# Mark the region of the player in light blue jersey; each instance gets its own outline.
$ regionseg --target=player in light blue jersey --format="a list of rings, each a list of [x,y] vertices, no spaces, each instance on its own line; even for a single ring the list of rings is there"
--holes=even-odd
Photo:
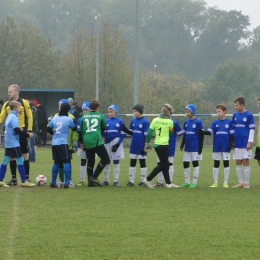
[[[4,182],[3,181],[7,168],[7,164],[12,160],[16,159],[21,179],[21,183],[20,186],[25,187],[31,187],[36,185],[26,180],[26,173],[25,168],[23,164],[23,159],[19,139],[20,136],[24,138],[29,138],[33,137],[33,133],[21,131],[18,120],[18,115],[20,112],[21,103],[17,101],[9,101],[10,112],[6,118],[5,125],[5,137],[4,135],[5,143],[5,153],[4,158],[1,165],[0,172],[0,187],[11,187]]]
[[[169,173],[170,181],[173,182],[174,168],[174,164],[173,166],[174,160],[176,146],[176,142],[177,138],[178,137],[183,135],[183,131],[179,124],[176,120],[172,118],[171,120],[173,121],[174,125],[173,133],[170,136],[169,140],[168,157],[169,163],[173,164],[169,166]],[[161,171],[158,175],[158,182],[152,186],[163,186],[163,174]],[[179,186],[172,183],[174,185],[177,187]],[[159,163],[159,160],[158,161]]]
[[[108,114],[109,118],[106,121],[106,129],[103,134],[105,146],[110,160],[109,160],[108,164],[104,167],[104,179],[103,186],[109,186],[110,161],[113,160],[114,166],[114,177],[113,186],[119,186],[119,181],[118,183],[119,178],[120,168],[119,160],[124,159],[124,155],[123,144],[122,142],[126,135],[126,133],[132,135],[131,131],[127,129],[124,123],[121,119],[117,117],[118,111],[118,107],[115,105],[110,105],[108,108]]]
[[[64,172],[65,180],[64,188],[68,188],[70,183],[71,174],[70,153],[68,143],[68,138],[69,130],[71,129],[76,132],[77,128],[72,119],[68,117],[68,114],[71,106],[67,103],[62,103],[60,106],[60,110],[59,114],[52,119],[48,126],[48,133],[53,136],[52,141],[52,152],[54,163],[52,169],[52,180],[50,186],[52,188],[57,188],[59,187],[56,182],[57,177],[59,168],[59,165],[63,164],[64,168]]]
[[[234,129],[234,150],[233,157],[236,161],[236,170],[238,178],[238,183],[232,188],[250,188],[250,171],[249,160],[252,159],[252,145],[254,138],[255,127],[253,115],[245,109],[245,101],[243,97],[239,97],[234,100],[234,105],[237,112],[233,113],[232,121]]]
[[[228,182],[230,171],[229,165],[230,155],[230,151],[233,145],[234,137],[234,132],[233,125],[231,120],[226,118],[227,108],[224,104],[220,104],[216,106],[216,112],[218,116],[217,120],[213,121],[211,125],[207,131],[200,130],[200,134],[209,135],[213,134],[213,153],[212,157],[214,161],[213,173],[213,177],[214,183],[210,187],[214,188],[218,188],[218,179],[220,162],[221,158],[223,159],[224,171],[224,181],[223,188],[228,188]]]
[[[146,136],[149,128],[149,124],[148,120],[144,117],[142,116],[144,108],[145,107],[141,104],[136,104],[133,108],[134,118],[131,120],[129,129],[133,132],[130,148],[130,158],[129,177],[129,181],[126,186],[134,186],[134,183],[136,171],[136,165],[138,158],[139,160],[141,171],[141,181],[138,186],[145,186],[142,181],[146,178],[147,173],[147,169],[146,164],[147,154],[144,150]]]
[[[184,123],[183,130],[184,134],[181,145],[180,150],[182,151],[184,147],[184,154],[183,161],[184,171],[185,183],[179,187],[196,188],[197,186],[197,182],[199,175],[199,160],[202,160],[203,135],[199,135],[199,129],[203,129],[202,123],[199,119],[195,117],[196,110],[196,106],[193,104],[188,104],[185,108],[185,112],[188,119]],[[191,161],[194,168],[193,179],[192,183],[190,183],[190,163]]]

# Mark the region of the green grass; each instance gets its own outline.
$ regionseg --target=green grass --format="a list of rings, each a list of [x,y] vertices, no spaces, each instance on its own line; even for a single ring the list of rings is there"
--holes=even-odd
[[[48,185],[44,187],[29,188],[13,187],[0,189],[1,219],[0,245],[1,250],[0,259],[153,259],[259,259],[260,254],[259,241],[260,224],[259,220],[260,210],[259,204],[260,188],[260,170],[255,160],[250,161],[251,165],[251,189],[223,189],[223,166],[221,165],[219,177],[220,188],[216,189],[208,188],[212,183],[212,170],[211,147],[203,150],[203,160],[200,164],[200,174],[197,189],[168,189],[161,187],[155,189],[141,188],[137,186],[140,181],[140,172],[138,167],[136,176],[136,187],[125,187],[128,180],[128,168],[129,164],[128,149],[125,153],[126,159],[121,162],[120,188],[111,186],[98,188],[78,187],[74,189],[50,189]],[[49,183],[51,176],[51,150],[47,148],[37,148],[37,162],[31,165],[31,180],[40,174],[46,175]],[[182,153],[177,150],[174,164],[175,168],[174,183],[179,184],[183,183]],[[73,182],[77,183],[79,179],[79,158],[75,155],[73,161]],[[156,164],[155,151],[149,154],[147,162],[149,172]],[[237,183],[234,161],[232,159],[231,166],[230,186]],[[9,181],[10,173],[8,169],[5,180]],[[103,173],[98,179],[103,180]],[[3,156],[3,148],[0,155]]]

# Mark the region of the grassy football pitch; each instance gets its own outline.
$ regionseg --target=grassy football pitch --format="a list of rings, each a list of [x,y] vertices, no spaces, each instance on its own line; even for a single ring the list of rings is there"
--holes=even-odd
[[[129,164],[128,149],[125,150],[126,159],[121,162],[120,187],[100,187],[96,188],[78,187],[71,189],[51,189],[49,185],[51,178],[51,168],[52,164],[50,148],[37,148],[37,162],[31,164],[31,179],[35,180],[36,176],[40,174],[47,175],[48,183],[45,187],[25,188],[18,187],[0,188],[1,218],[0,259],[132,259],[260,259],[259,237],[260,223],[259,219],[260,213],[259,201],[260,195],[260,170],[255,160],[251,160],[251,189],[223,189],[223,167],[221,162],[219,178],[219,188],[215,189],[208,187],[213,183],[212,176],[212,170],[211,147],[206,147],[203,151],[203,159],[200,163],[200,174],[197,189],[167,189],[163,187],[152,189],[137,187],[140,180],[140,173],[138,165],[134,187],[125,187],[128,180],[128,168]],[[181,185],[184,181],[182,163],[182,154],[177,148],[174,165],[175,166],[174,183]],[[79,167],[80,161],[77,155],[73,157],[73,181],[76,185],[79,181]],[[148,173],[152,170],[156,163],[155,151],[151,151],[147,159]],[[230,187],[237,183],[234,160],[231,161]],[[9,182],[10,172],[8,168],[5,181]],[[4,149],[1,149],[0,154],[3,159]],[[111,170],[110,178],[111,185],[113,175]],[[103,173],[98,179],[103,182]]]

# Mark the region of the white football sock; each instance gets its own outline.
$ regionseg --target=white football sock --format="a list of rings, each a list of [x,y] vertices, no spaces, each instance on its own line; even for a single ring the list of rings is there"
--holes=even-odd
[[[147,167],[139,169],[141,170],[141,181],[145,179],[147,174]]]
[[[104,168],[104,181],[107,181],[108,183],[110,171],[110,164],[107,164]]]
[[[185,183],[190,184],[190,167],[186,168],[184,168],[184,171]]]
[[[164,177],[162,172],[159,172],[158,175],[158,183],[163,183],[163,177]]]
[[[172,164],[169,168],[169,173],[170,181],[173,182],[174,167]],[[174,157],[169,157],[168,159],[170,164],[171,162],[173,165],[174,160]]]
[[[218,180],[219,168],[217,168],[213,167],[213,179],[215,184],[219,183],[218,182]]]
[[[120,169],[120,164],[114,164],[114,182],[118,182]]]
[[[199,166],[195,167],[194,166],[193,179],[193,183],[196,184],[197,184],[198,179],[199,175]]]
[[[242,165],[236,165],[236,170],[239,183],[244,184],[244,181]]]
[[[228,183],[229,176],[230,172],[230,167],[226,167],[225,169],[224,167],[224,183]]]
[[[85,181],[86,173],[86,165],[84,166],[80,166],[80,177],[81,181],[85,182],[83,181]]]
[[[134,183],[136,171],[136,167],[129,167],[129,178],[130,182]]]
[[[244,166],[244,172],[245,180],[245,184],[249,184],[250,178],[250,166]]]

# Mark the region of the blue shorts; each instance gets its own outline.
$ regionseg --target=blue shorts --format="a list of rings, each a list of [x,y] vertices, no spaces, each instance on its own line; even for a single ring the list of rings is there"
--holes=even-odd
[[[9,148],[5,148],[5,156],[9,156],[12,160],[14,158],[18,158],[22,157],[21,147],[19,146],[17,147]]]
[[[52,148],[52,152],[53,160],[55,161],[59,161],[70,160],[70,155],[69,148],[67,144],[62,144],[60,145],[53,145]]]

